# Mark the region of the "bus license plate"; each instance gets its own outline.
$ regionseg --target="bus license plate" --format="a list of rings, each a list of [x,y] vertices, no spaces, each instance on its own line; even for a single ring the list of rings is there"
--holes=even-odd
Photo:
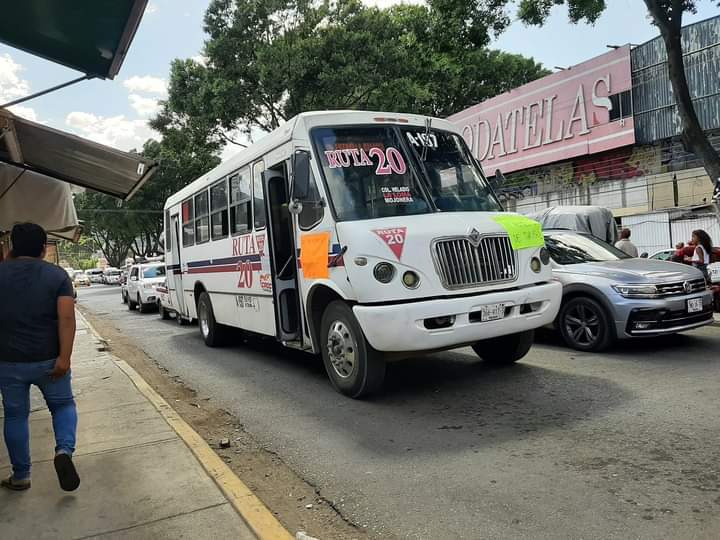
[[[500,303],[498,304],[493,304],[485,305],[481,306],[481,321],[484,322],[497,320],[502,319],[504,315],[505,308],[504,304]]]
[[[702,298],[691,299],[687,300],[687,309],[688,313],[692,313],[701,312],[703,308]]]

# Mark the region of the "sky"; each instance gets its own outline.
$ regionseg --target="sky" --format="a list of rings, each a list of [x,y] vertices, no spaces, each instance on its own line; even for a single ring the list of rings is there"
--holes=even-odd
[[[157,111],[158,101],[165,97],[170,63],[175,58],[200,57],[204,43],[203,16],[210,0],[151,0],[119,75],[113,81],[99,80],[87,81],[29,101],[11,110],[30,119],[124,150],[140,149],[147,138],[157,136],[147,125],[148,119]],[[647,19],[644,3],[640,0],[608,0],[609,7],[593,27],[584,24],[572,25],[567,21],[567,8],[556,6],[546,25],[540,28],[528,27],[517,21],[492,43],[491,47],[532,57],[549,69],[571,66],[608,51],[605,45],[639,44],[655,37],[657,32]],[[0,104],[78,77],[77,72],[0,44]],[[698,14],[685,16],[685,24],[720,14],[715,0],[698,0]],[[397,2],[393,0],[365,0],[367,4],[383,7]]]

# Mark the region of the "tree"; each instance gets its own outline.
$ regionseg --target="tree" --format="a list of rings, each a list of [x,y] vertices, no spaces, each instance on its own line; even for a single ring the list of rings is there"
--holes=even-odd
[[[653,24],[658,27],[665,46],[668,64],[668,73],[676,103],[681,125],[681,138],[686,149],[696,155],[701,161],[711,180],[716,185],[716,194],[720,193],[720,157],[708,140],[700,124],[692,102],[684,66],[681,37],[683,14],[687,12],[695,13],[697,1],[693,0],[644,0]],[[567,3],[570,19],[574,24],[583,19],[590,23],[594,23],[606,8],[605,0],[521,0],[518,10],[519,18],[529,24],[543,24],[554,5]]]
[[[142,154],[159,162],[159,169],[144,187],[126,204],[117,199],[97,192],[87,192],[77,196],[75,202],[80,218],[84,221],[85,233],[91,236],[112,266],[122,266],[129,253],[146,256],[163,251],[161,244],[161,236],[164,224],[163,217],[163,206],[168,197],[218,164],[220,160],[217,156],[219,145],[208,141],[207,133],[201,136],[190,128],[182,129],[157,122],[152,125],[163,134],[162,141],[148,140],[144,145]]]
[[[486,49],[489,32],[500,31],[509,21],[494,8],[469,14],[449,8],[450,0],[432,0],[426,5],[401,5],[385,9],[364,6],[359,0],[346,0],[311,2],[304,0],[212,0],[205,16],[205,29],[209,36],[204,49],[205,61],[175,60],[171,67],[169,96],[155,121],[161,124],[208,131],[214,141],[223,142],[235,130],[249,134],[255,130],[270,131],[301,111],[332,109],[367,109],[430,114],[444,116],[542,76],[548,72],[530,58]]]

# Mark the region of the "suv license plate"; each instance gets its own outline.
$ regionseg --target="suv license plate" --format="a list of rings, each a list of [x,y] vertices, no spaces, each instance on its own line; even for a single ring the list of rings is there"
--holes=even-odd
[[[485,305],[481,306],[481,321],[484,322],[498,320],[503,318],[505,310],[505,305],[501,303],[495,304]]]
[[[688,313],[692,313],[701,312],[703,309],[703,305],[702,298],[691,299],[687,300],[687,309]]]

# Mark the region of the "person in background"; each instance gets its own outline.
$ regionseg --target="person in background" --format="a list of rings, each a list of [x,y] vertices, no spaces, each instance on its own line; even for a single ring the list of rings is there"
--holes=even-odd
[[[675,245],[675,251],[670,258],[671,262],[682,263],[684,262],[684,251],[685,245],[682,241]]]
[[[636,246],[630,241],[631,232],[629,228],[624,228],[620,233],[620,240],[616,241],[615,247],[619,249],[631,257],[636,258],[638,257],[638,250]]]
[[[691,242],[694,247],[694,250],[689,262],[703,273],[707,281],[709,281],[709,276],[707,267],[710,262],[713,249],[711,238],[706,231],[700,229],[692,232],[692,240]]]
[[[79,486],[80,480],[72,460],[76,441],[77,413],[71,385],[71,358],[76,326],[72,284],[66,271],[43,260],[46,251],[47,235],[40,226],[30,223],[14,225],[11,234],[12,249],[10,258],[0,264],[0,376],[0,388],[4,410],[4,437],[14,472],[0,482],[0,486],[15,491],[29,490],[31,483],[31,464],[29,422],[30,406],[30,386],[35,385],[40,389],[51,413],[56,445],[54,463],[61,488],[66,491],[74,491]]]

